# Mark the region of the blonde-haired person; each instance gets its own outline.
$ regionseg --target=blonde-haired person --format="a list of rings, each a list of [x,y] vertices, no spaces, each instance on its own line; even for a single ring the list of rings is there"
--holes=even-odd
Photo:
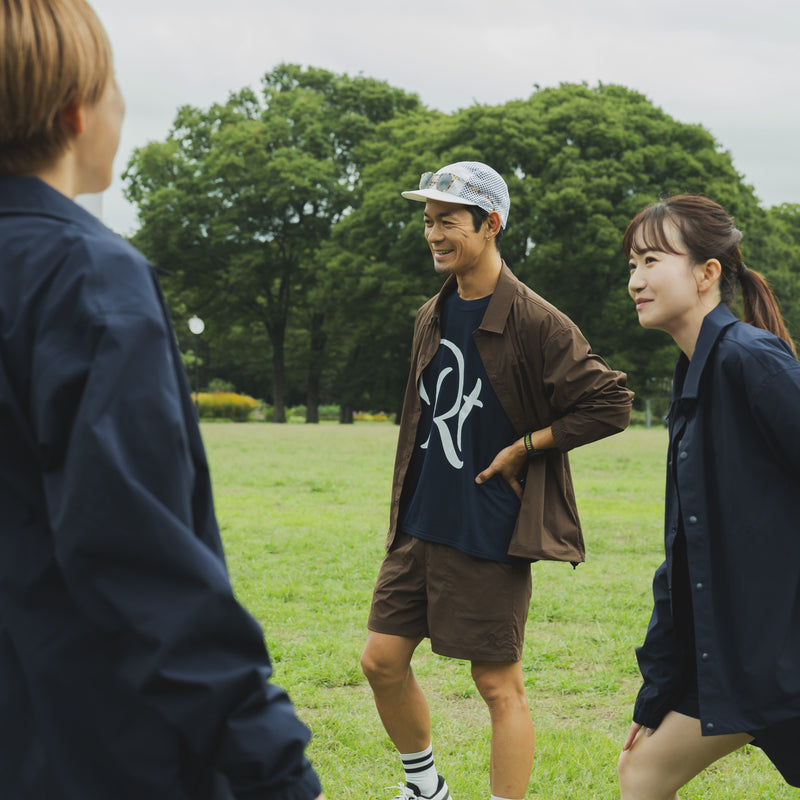
[[[309,736],[284,691],[270,682],[271,668],[260,627],[234,599],[214,513],[206,458],[168,317],[149,263],[135,250],[72,201],[77,194],[102,191],[109,185],[125,107],[114,78],[110,45],[99,21],[85,0],[0,0],[0,754],[0,797],[18,800],[135,800],[230,800],[235,797],[306,800],[320,796],[320,784],[304,753]]]
[[[800,786],[800,420],[800,367],[776,302],[763,276],[744,265],[739,247],[741,234],[723,207],[708,198],[683,195],[646,208],[633,219],[624,235],[623,250],[630,263],[629,290],[642,326],[667,331],[680,347],[670,408],[665,525],[666,560],[656,572],[653,586],[655,605],[644,643],[636,652],[644,681],[633,710],[633,723],[619,759],[621,800],[673,800],[682,786],[715,761],[750,742],[762,748],[790,785]],[[740,288],[745,321],[739,321],[728,308]]]

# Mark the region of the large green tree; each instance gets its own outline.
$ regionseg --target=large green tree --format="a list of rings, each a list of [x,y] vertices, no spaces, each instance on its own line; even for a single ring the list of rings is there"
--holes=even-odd
[[[183,302],[219,327],[260,325],[268,336],[272,358],[271,393],[277,421],[285,421],[286,371],[286,334],[292,315],[304,315],[300,324],[308,335],[309,399],[313,419],[326,344],[324,307],[318,301],[318,250],[339,220],[360,203],[360,163],[354,154],[359,143],[372,135],[377,124],[420,107],[418,98],[374,79],[334,74],[324,70],[281,65],[263,78],[260,96],[248,88],[230,95],[228,102],[205,109],[181,107],[166,141],[152,143],[135,152],[125,173],[127,197],[137,205],[141,225],[133,240],[154,262],[168,270],[167,287],[180,294]]]
[[[390,352],[387,333],[408,346],[412,313],[434,286],[423,236],[420,205],[401,199],[398,191],[415,185],[420,172],[460,160],[477,159],[493,165],[507,180],[512,198],[508,229],[502,241],[502,253],[518,276],[576,320],[595,348],[614,366],[628,371],[633,386],[641,391],[670,375],[676,351],[669,337],[640,329],[627,292],[628,262],[621,252],[621,236],[629,220],[645,205],[667,195],[683,192],[704,193],[721,201],[754,236],[746,238],[751,255],[765,249],[765,215],[754,194],[734,168],[731,158],[704,128],[675,121],[640,94],[618,85],[568,85],[536,91],[530,98],[497,106],[474,106],[454,113],[392,120],[364,145],[370,151],[369,166],[363,170],[364,192],[362,205],[336,226],[333,236],[349,265],[357,264],[358,281],[346,275],[345,261],[331,260],[340,286],[374,314],[365,314],[353,343],[364,363],[376,362]]]
[[[325,298],[331,310],[330,321],[331,335],[340,354],[335,381],[336,398],[342,404],[344,421],[348,421],[350,409],[362,407],[399,412],[407,373],[414,313],[442,282],[434,275],[423,235],[422,205],[402,199],[399,191],[418,185],[420,172],[439,162],[434,132],[449,125],[448,115],[421,109],[412,114],[399,116],[381,126],[374,136],[362,143],[358,151],[363,164],[361,205],[339,222],[322,252],[325,260],[324,281]]]
[[[668,385],[676,350],[669,336],[641,330],[626,291],[628,264],[620,249],[622,232],[637,210],[664,196],[688,191],[709,195],[725,205],[744,231],[745,260],[770,278],[794,331],[800,330],[800,237],[798,205],[764,210],[725,152],[706,129],[674,120],[640,94],[620,86],[569,84],[535,91],[530,98],[495,106],[478,105],[449,114],[423,108],[415,97],[373,80],[284,65],[264,78],[262,97],[246,90],[207,110],[181,108],[168,140],[138,150],[127,171],[129,197],[139,206],[142,226],[135,240],[151,258],[174,273],[167,286],[179,303],[212,317],[209,338],[226,353],[209,352],[206,362],[245,377],[262,352],[274,360],[270,390],[280,420],[288,383],[296,397],[302,384],[312,422],[321,395],[341,404],[345,421],[356,407],[397,410],[403,393],[414,312],[440,286],[423,235],[421,204],[402,199],[399,191],[415,186],[421,172],[458,160],[480,160],[492,165],[507,178],[513,202],[502,253],[518,276],[570,315],[612,365],[628,371],[632,387],[644,395]]]

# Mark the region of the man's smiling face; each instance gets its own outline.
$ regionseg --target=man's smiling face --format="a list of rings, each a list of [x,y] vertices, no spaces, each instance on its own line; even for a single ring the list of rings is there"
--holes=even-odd
[[[494,244],[486,235],[486,223],[482,224],[480,230],[475,231],[472,215],[463,205],[427,200],[424,213],[425,235],[433,256],[435,270],[441,274],[462,274],[476,267],[486,253],[494,249]]]

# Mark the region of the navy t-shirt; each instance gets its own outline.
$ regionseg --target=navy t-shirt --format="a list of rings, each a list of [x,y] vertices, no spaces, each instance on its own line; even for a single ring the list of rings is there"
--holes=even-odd
[[[518,438],[490,384],[471,334],[479,327],[490,298],[465,301],[454,292],[444,300],[442,315],[442,339],[436,354],[421,376],[419,388],[422,411],[407,479],[415,489],[399,525],[401,530],[417,538],[446,544],[474,556],[501,562],[516,561],[507,552],[521,503],[503,476],[496,475],[482,485],[475,484],[475,476],[489,466],[498,452]]]

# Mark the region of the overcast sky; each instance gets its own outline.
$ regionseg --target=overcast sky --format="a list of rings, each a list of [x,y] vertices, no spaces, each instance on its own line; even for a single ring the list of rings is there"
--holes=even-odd
[[[736,167],[766,206],[800,200],[800,4],[795,0],[519,0],[393,0],[296,0],[290,3],[269,0],[94,0],[93,5],[108,31],[114,48],[117,76],[128,106],[112,187],[103,196],[104,221],[123,235],[136,229],[135,211],[123,200],[120,175],[133,150],[151,140],[164,140],[178,107],[188,104],[204,107],[227,100],[228,93],[248,85],[257,87],[261,76],[283,61],[309,65],[355,76],[360,73],[417,94],[426,106],[448,112],[477,103],[493,105],[531,95],[535,83],[545,88],[562,82],[617,83],[642,93],[674,119],[703,125],[732,156]]]

